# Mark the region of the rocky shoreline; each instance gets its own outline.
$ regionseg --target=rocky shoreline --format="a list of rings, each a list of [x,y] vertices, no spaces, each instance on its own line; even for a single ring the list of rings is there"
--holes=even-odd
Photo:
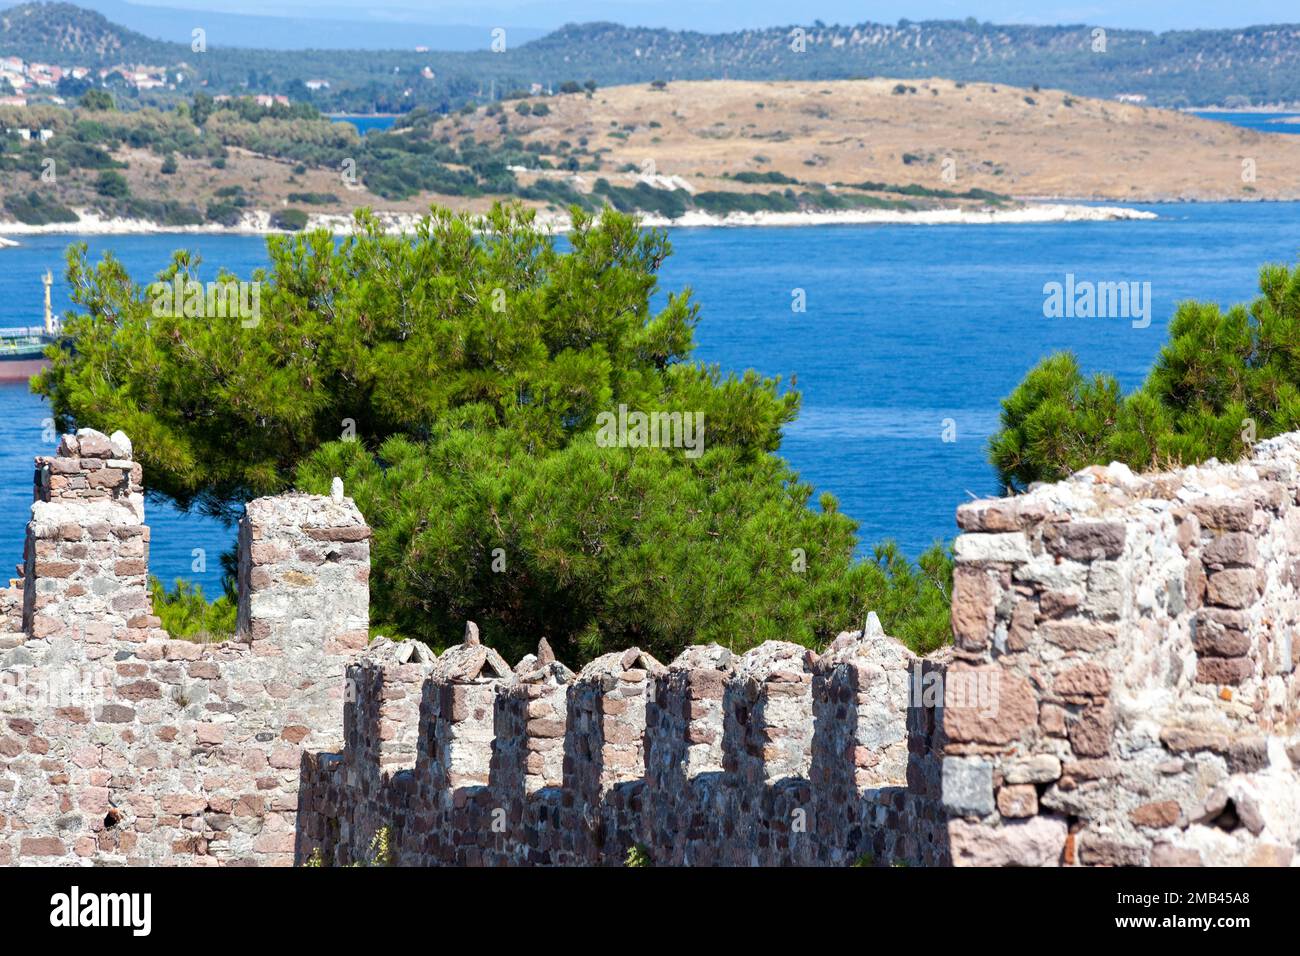
[[[643,213],[641,222],[648,227],[687,227],[804,226],[847,224],[976,224],[1115,221],[1158,219],[1155,213],[1118,206],[1100,206],[1065,203],[1032,203],[1006,209],[867,210],[735,213],[723,217],[694,211],[675,219]],[[17,245],[11,237],[54,234],[83,235],[194,234],[266,235],[286,232],[272,227],[270,214],[260,210],[250,214],[234,227],[215,224],[176,226],[135,219],[106,219],[86,210],[78,210],[79,222],[38,225],[0,221],[0,247]],[[383,212],[375,214],[390,234],[411,234],[424,214]],[[324,229],[337,233],[351,232],[352,220],[350,216],[318,214],[309,217],[307,230]],[[570,223],[568,215],[538,211],[537,222],[551,232],[566,232]]]

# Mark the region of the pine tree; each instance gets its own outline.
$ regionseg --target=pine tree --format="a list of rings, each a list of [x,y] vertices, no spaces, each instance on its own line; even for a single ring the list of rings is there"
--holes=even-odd
[[[1253,441],[1300,428],[1300,270],[1273,264],[1260,269],[1259,295],[1248,307],[1240,304],[1225,311],[1213,303],[1187,302],[1180,304],[1170,325],[1170,337],[1141,388],[1125,396],[1113,375],[1084,377],[1073,354],[1059,353],[1040,362],[1002,403],[1001,428],[991,441],[990,458],[1007,488],[1019,491],[1035,481],[1058,481],[1084,466],[1119,461],[1141,471],[1209,460],[1235,460],[1248,452]]]
[[[740,651],[771,637],[817,646],[876,610],[888,631],[925,650],[947,640],[948,560],[938,548],[914,566],[888,545],[864,563],[853,560],[856,526],[826,494],[811,508],[812,491],[775,453],[800,404],[798,394],[752,372],[737,375],[689,361],[699,309],[687,293],[669,294],[660,309],[650,307],[669,242],[617,212],[594,219],[576,211],[566,251],[516,207],[497,207],[482,221],[437,210],[412,237],[389,236],[364,212],[354,235],[339,242],[324,232],[269,238],[269,266],[255,274],[257,314],[217,317],[160,305],[156,290],[138,286],[114,257],[91,266],[84,245],[69,253],[69,280],[79,312],[65,323],[74,348],[58,351],[35,387],[49,397],[60,424],[126,430],[155,492],[230,520],[247,498],[296,488],[324,494],[337,474],[372,526],[372,623],[376,632],[441,644],[458,639],[468,617],[502,650],[520,655],[544,636],[571,664],[634,643],[667,660],[692,641],[715,640]],[[600,441],[601,414],[621,409],[702,415],[703,447],[640,447]],[[181,252],[157,278],[173,287],[198,279],[199,260]]]

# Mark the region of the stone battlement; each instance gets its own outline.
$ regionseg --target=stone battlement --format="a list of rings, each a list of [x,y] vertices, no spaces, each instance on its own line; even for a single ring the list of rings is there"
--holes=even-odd
[[[552,658],[545,644],[513,669],[479,641],[472,624],[465,641],[436,658],[411,656],[407,647],[380,639],[350,669],[343,753],[310,756],[304,765],[298,851],[300,863],[315,855],[327,866],[366,860],[375,834],[386,827],[393,861],[409,865],[621,865],[631,847],[644,847],[656,864],[703,865],[847,864],[861,858],[932,864],[946,864],[946,819],[940,802],[941,730],[920,697],[945,665],[923,661],[881,633],[846,633],[821,657],[799,645],[770,641],[738,657],[716,645],[691,647],[666,666],[636,648],[599,657],[576,674]]]
[[[952,647],[922,659],[883,633],[874,617],[821,652],[776,640],[737,655],[718,645],[692,646],[666,665],[637,648],[604,655],[574,673],[546,645],[511,667],[467,625],[464,640],[437,656],[422,644],[368,638],[369,528],[338,485],[332,497],[286,495],[249,502],[240,525],[238,635],[218,645],[171,640],[149,605],[142,477],[123,434],[65,436],[57,456],[37,459],[35,501],[20,575],[0,600],[0,762],[0,863],[261,864],[370,862],[381,845],[389,862],[412,865],[621,865],[633,848],[657,864],[1292,865],[1300,838],[1300,730],[1296,727],[1300,556],[1300,433],[1261,443],[1249,460],[1137,477],[1121,465],[1092,469],[1018,497],[968,503],[958,509]]]
[[[351,500],[298,495],[249,502],[240,527],[241,605],[236,638],[212,645],[171,639],[154,614],[147,587],[149,528],[145,525],[141,469],[125,436],[83,430],[62,439],[56,456],[36,458],[35,492],[20,575],[0,596],[8,631],[0,634],[0,864],[223,864],[292,862],[302,752],[341,747],[345,665],[366,645],[368,612],[369,530]]]
[[[1122,465],[1085,469],[1067,481],[1012,498],[972,503],[959,507],[953,615],[955,679],[986,675],[1001,687],[999,714],[992,721],[950,709],[945,773],[971,789],[968,811],[951,824],[956,861],[1013,862],[1030,838],[1063,845],[1063,862],[1090,864],[1291,864],[1300,838],[1300,731],[1297,727],[1300,591],[1300,433],[1261,442],[1249,460],[1137,477]]]

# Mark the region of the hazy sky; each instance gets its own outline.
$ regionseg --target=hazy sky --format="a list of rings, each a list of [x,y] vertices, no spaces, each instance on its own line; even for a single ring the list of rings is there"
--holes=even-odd
[[[571,21],[610,20],[632,25],[660,26],[711,31],[810,22],[817,18],[829,23],[894,22],[900,19],[963,19],[969,16],[998,23],[1084,23],[1157,30],[1242,26],[1261,23],[1300,22],[1300,4],[1295,0],[1087,0],[896,0],[804,0],[796,5],[787,0],[548,0],[487,0],[482,4],[457,0],[381,0],[380,5],[348,4],[333,0],[159,0],[153,5],[255,14],[322,17],[353,20],[407,20],[429,23],[533,26],[551,28]]]

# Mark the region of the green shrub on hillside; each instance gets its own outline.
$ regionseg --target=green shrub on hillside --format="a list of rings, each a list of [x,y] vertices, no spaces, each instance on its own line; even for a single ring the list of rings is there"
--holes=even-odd
[[[310,218],[306,211],[295,208],[287,208],[274,211],[269,219],[272,228],[295,232],[305,229]]]
[[[659,214],[667,218],[680,218],[690,208],[691,198],[684,190],[670,190],[658,188],[642,182],[630,187],[614,186],[607,179],[599,178],[594,185],[593,194],[603,199],[616,210],[626,213],[645,212]]]
[[[145,220],[165,226],[186,226],[202,224],[205,220],[203,212],[193,205],[172,200],[161,201],[149,200],[134,196],[111,205],[110,213],[125,218]]]
[[[101,196],[117,199],[128,197],[129,187],[125,178],[118,172],[111,170],[104,170],[97,179],[95,186],[96,190]]]
[[[9,195],[4,202],[5,209],[19,221],[31,225],[44,225],[52,223],[65,223],[76,222],[80,219],[73,210],[46,197],[38,190],[33,190],[24,195]]]
[[[290,202],[301,203],[308,205],[325,205],[338,204],[339,198],[335,193],[301,192],[291,192],[287,197]]]
[[[559,180],[539,179],[534,184],[519,191],[520,198],[545,202],[564,208],[575,206],[590,211],[595,205],[587,194],[581,193],[567,183]]]
[[[85,109],[92,111],[112,111],[115,107],[113,96],[108,91],[100,89],[92,89],[86,91],[79,100],[79,105]]]
[[[227,202],[214,202],[207,205],[205,213],[206,221],[228,227],[233,227],[239,224],[242,219],[243,210],[240,206]]]
[[[724,174],[724,178],[728,178],[738,182],[750,184],[789,184],[796,185],[800,184],[800,180],[776,171],[755,172],[751,171],[743,171],[732,174]]]

